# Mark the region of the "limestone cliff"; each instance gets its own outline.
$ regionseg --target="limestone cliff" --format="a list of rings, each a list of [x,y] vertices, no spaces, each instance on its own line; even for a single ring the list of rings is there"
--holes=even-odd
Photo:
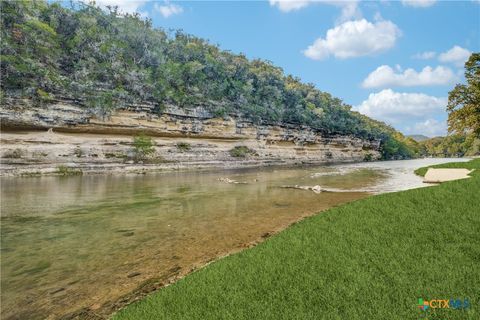
[[[238,167],[289,164],[314,164],[330,162],[362,161],[366,159],[376,159],[380,157],[378,141],[370,141],[348,136],[326,135],[307,127],[299,127],[283,125],[258,125],[237,117],[217,118],[201,107],[187,111],[170,106],[160,114],[156,113],[152,105],[138,105],[117,111],[108,117],[102,118],[71,100],[58,100],[43,106],[34,106],[30,100],[6,100],[0,109],[1,129],[1,175],[35,174],[59,172],[59,168],[72,167],[85,173],[114,171],[137,172],[152,170],[221,167]],[[132,161],[133,136],[141,131],[155,138],[155,154],[144,162]],[[230,150],[240,146],[248,148],[249,152],[241,157],[236,156]]]

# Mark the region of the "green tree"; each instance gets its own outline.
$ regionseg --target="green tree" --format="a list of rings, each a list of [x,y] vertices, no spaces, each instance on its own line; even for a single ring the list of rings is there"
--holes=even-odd
[[[461,134],[474,135],[480,138],[480,53],[473,53],[465,64],[465,74],[466,84],[457,84],[453,90],[449,93],[447,109],[449,114],[448,119],[449,131]]]

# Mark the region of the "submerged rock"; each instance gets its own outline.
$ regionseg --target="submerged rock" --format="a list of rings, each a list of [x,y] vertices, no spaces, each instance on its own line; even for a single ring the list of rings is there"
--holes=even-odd
[[[291,185],[285,185],[281,187],[284,188],[288,188],[304,190],[308,190],[312,191],[316,193],[319,193],[327,191],[328,190],[324,190],[321,186],[317,185],[313,186],[309,186]]]
[[[241,182],[227,178],[222,178],[224,177],[218,179],[218,180],[226,183],[233,184],[247,184],[247,182]]]
[[[135,272],[128,274],[127,277],[130,278],[131,278],[141,275],[141,273],[139,272]]]
[[[65,291],[65,288],[63,287],[56,289],[50,292],[51,295],[64,291]]]

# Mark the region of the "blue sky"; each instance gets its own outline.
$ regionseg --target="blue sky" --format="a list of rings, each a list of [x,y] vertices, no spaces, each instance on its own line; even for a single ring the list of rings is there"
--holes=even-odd
[[[457,83],[463,81],[463,63],[470,53],[480,51],[480,1],[444,1],[426,0],[404,1],[313,1],[309,0],[291,1],[286,0],[254,1],[159,1],[134,0],[97,0],[97,5],[114,4],[126,12],[136,11],[152,19],[155,27],[182,29],[186,32],[209,40],[223,49],[245,54],[250,58],[266,59],[283,68],[286,73],[294,75],[324,91],[330,92],[366,115],[387,122],[406,134],[418,133],[433,136],[446,134],[446,115],[445,108],[448,92]]]

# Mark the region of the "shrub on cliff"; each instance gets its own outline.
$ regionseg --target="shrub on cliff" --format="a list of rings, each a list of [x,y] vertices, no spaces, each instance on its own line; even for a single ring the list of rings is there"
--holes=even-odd
[[[373,155],[371,153],[367,153],[366,155],[365,153],[364,160],[364,161],[368,162],[373,160]]]
[[[23,154],[23,151],[19,148],[17,148],[13,150],[8,150],[4,153],[2,157],[4,158],[11,159],[17,159],[22,158]]]
[[[191,150],[191,144],[186,142],[178,142],[176,145],[177,149],[182,152],[185,152]]]
[[[256,151],[245,146],[236,146],[230,150],[229,149],[229,153],[232,157],[243,158],[247,157],[249,155],[257,155]]]
[[[78,168],[70,167],[63,165],[59,165],[57,168],[56,172],[58,175],[65,176],[77,175],[81,175],[83,174],[82,170]]]
[[[140,160],[147,158],[147,157],[155,152],[154,143],[153,139],[145,134],[142,133],[135,136],[134,135],[133,142],[135,157]]]

